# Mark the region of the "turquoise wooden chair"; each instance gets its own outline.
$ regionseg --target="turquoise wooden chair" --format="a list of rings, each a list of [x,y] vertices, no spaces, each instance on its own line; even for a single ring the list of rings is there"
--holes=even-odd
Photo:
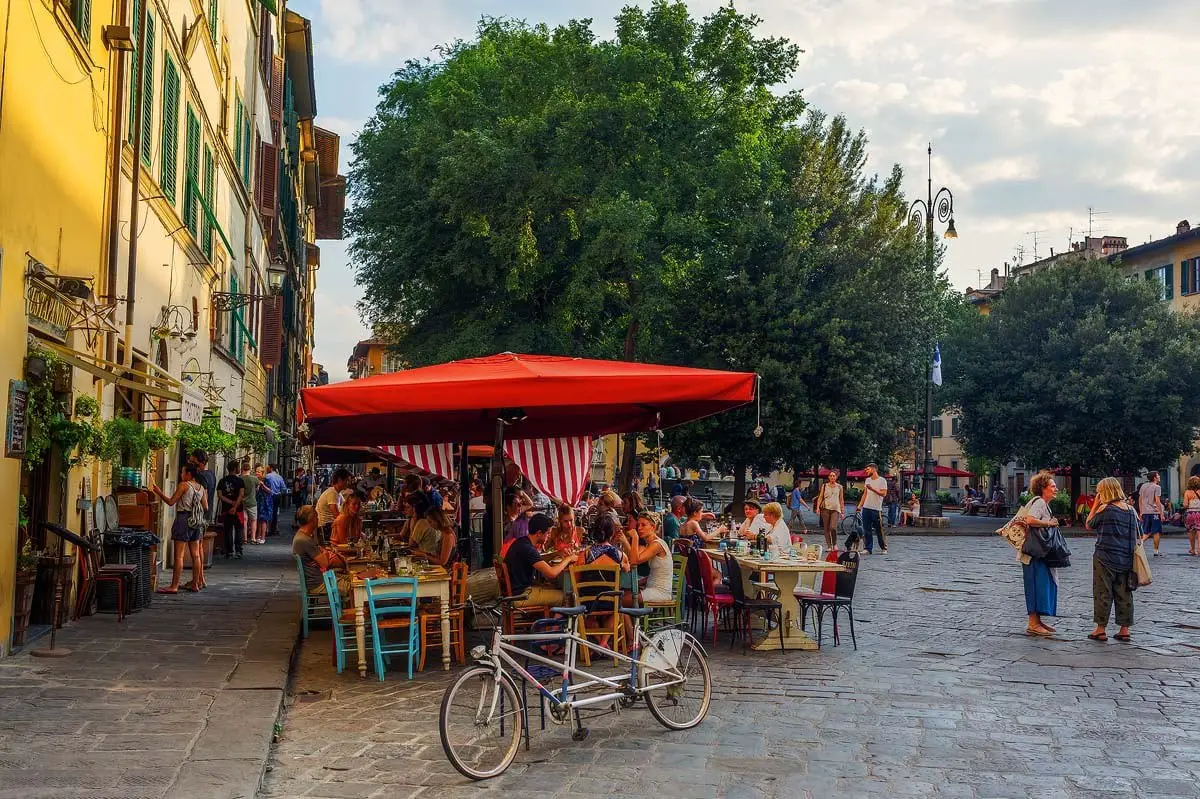
[[[374,650],[375,670],[380,681],[385,680],[385,662],[393,655],[404,655],[407,663],[407,677],[411,680],[420,649],[417,619],[417,580],[413,578],[386,578],[365,581],[367,608],[376,645]],[[386,641],[381,633],[390,630],[399,630],[402,637],[398,640]]]
[[[335,649],[335,658],[337,673],[344,673],[347,648],[356,653],[357,646],[354,608],[344,609],[338,588],[336,573],[332,570],[327,570],[322,574],[330,608]],[[369,648],[372,642],[371,633],[369,630],[366,644]]]
[[[298,571],[301,601],[302,619],[302,634],[303,638],[308,638],[310,621],[332,620],[332,615],[326,594],[314,594],[309,592],[306,582],[302,559],[299,555],[294,555]]]

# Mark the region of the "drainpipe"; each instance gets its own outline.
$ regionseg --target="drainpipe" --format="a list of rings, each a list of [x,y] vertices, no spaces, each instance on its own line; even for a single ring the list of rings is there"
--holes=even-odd
[[[132,107],[138,111],[134,114],[130,217],[130,226],[125,327],[124,336],[125,346],[123,363],[127,368],[132,366],[136,275],[138,250],[139,196],[141,162],[140,157],[143,133],[141,106],[143,100],[144,68],[145,60],[143,56],[146,44],[146,23],[149,0],[143,0],[135,10],[138,15],[139,31],[136,62],[134,68],[133,88],[130,97]]]
[[[124,51],[116,50],[115,84],[110,160],[112,182],[109,199],[108,218],[108,251],[106,275],[106,292],[108,301],[114,301],[117,294],[117,265],[119,254],[119,210],[122,148],[122,122],[125,86],[125,60]],[[109,332],[106,336],[106,361],[115,362],[117,341],[115,333]],[[128,15],[128,2],[121,0],[118,19],[125,20]]]

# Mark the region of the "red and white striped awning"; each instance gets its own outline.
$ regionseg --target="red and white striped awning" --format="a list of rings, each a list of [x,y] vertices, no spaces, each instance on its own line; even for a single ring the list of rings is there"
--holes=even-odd
[[[579,500],[588,482],[592,455],[592,439],[588,436],[555,438],[521,439],[506,441],[504,445],[505,452],[537,488],[550,497],[566,504],[573,505]]]
[[[441,444],[407,445],[378,447],[382,452],[410,464],[431,474],[455,481],[454,444],[449,443]]]

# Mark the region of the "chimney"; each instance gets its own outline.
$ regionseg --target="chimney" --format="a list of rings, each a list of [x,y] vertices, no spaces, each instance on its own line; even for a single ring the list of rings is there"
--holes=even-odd
[[[1189,232],[1191,228],[1189,223],[1186,219],[1179,222],[1176,229],[1176,234],[1179,235]]]

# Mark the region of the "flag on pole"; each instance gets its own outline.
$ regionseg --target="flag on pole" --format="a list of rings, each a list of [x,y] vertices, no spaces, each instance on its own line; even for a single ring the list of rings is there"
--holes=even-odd
[[[932,383],[937,386],[941,386],[943,381],[942,378],[942,361],[940,353],[940,345],[935,342],[935,347],[931,377]]]

